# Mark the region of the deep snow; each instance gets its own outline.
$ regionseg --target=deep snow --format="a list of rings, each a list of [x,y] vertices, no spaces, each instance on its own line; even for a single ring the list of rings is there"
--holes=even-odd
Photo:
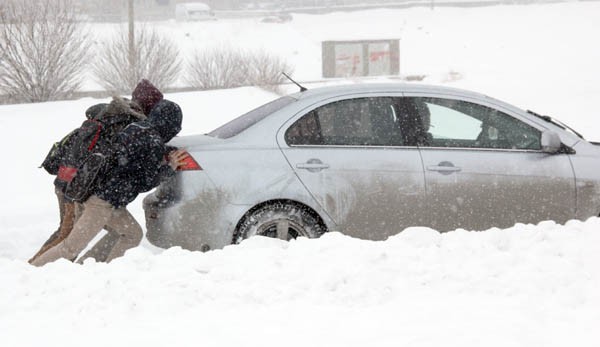
[[[458,231],[444,234],[425,228],[412,228],[384,242],[363,241],[332,233],[318,240],[301,239],[287,243],[279,240],[257,237],[239,245],[203,254],[172,249],[155,256],[143,248],[135,249],[109,265],[92,263],[77,266],[64,262],[51,264],[43,268],[34,268],[19,260],[0,259],[0,274],[4,284],[0,289],[0,318],[3,346],[76,345],[102,346],[111,345],[191,346],[196,345],[219,346],[478,346],[597,346],[600,336],[597,327],[600,320],[599,219],[586,222],[571,222],[565,228],[548,222],[538,226],[520,225],[510,229],[481,232]]]
[[[0,202],[0,340],[2,346],[208,345],[307,346],[600,346],[600,218],[570,222],[564,227],[551,222],[478,232],[460,230],[443,234],[424,228],[411,228],[383,242],[362,241],[331,232],[318,240],[301,239],[287,243],[258,237],[239,245],[205,253],[157,249],[146,242],[109,265],[89,262],[82,266],[61,261],[38,269],[25,263],[57,225],[57,211],[51,177],[38,167],[51,144],[83,121],[84,109],[102,100],[84,99],[76,101],[0,106],[0,149],[5,164],[0,172],[3,198]],[[292,23],[264,25],[254,20],[225,20],[214,23],[164,24],[185,45],[202,47],[231,39],[253,46],[264,45],[290,58],[296,66],[296,77],[304,81],[319,78],[318,48],[321,39],[401,37],[402,74],[428,74],[427,82],[471,89],[544,113],[553,114],[593,140],[600,140],[596,103],[600,94],[600,46],[594,43],[600,35],[600,3],[571,3],[550,5],[504,6],[470,9],[439,9],[379,10],[323,15],[295,15]],[[277,96],[254,88],[241,89],[167,95],[184,109],[183,134],[203,133]],[[140,197],[129,207],[138,220],[143,221]],[[450,70],[463,75],[459,81],[447,81]]]

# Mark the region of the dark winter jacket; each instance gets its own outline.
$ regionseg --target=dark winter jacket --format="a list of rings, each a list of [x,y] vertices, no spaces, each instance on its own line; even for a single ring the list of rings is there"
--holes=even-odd
[[[91,126],[95,128],[98,123],[102,129],[92,151],[102,151],[107,148],[110,148],[112,140],[117,133],[127,125],[137,120],[144,119],[145,116],[134,108],[128,100],[113,96],[113,100],[108,104],[98,104],[91,107],[86,110],[86,114],[87,120],[78,128],[74,130],[55,146],[51,168],[56,171],[49,173],[58,175],[54,182],[55,186],[64,193],[68,184],[75,173],[81,157],[88,155],[89,149],[89,144],[83,144],[78,141],[78,133],[86,126]]]
[[[46,171],[52,175],[56,175],[57,177],[54,181],[54,185],[61,191],[64,192],[67,184],[63,177],[58,177],[59,171],[60,167],[65,165],[65,161],[70,157],[70,152],[73,146],[73,143],[79,128],[75,128],[60,141],[54,144],[41,165]],[[100,103],[89,107],[85,112],[87,120],[90,120],[99,115],[108,104],[104,103]]]
[[[57,175],[58,173],[59,167],[62,163],[68,149],[71,145],[73,139],[72,135],[77,132],[78,128],[72,131],[64,137],[61,141],[54,143],[51,149],[41,165],[46,171],[52,175]],[[88,120],[92,119],[98,115],[108,104],[104,103],[100,103],[92,106],[87,109],[85,113]]]
[[[152,110],[146,120],[131,124],[118,134],[113,144],[113,153],[108,166],[94,192],[99,198],[108,202],[115,208],[124,207],[135,199],[139,193],[146,192],[158,186],[161,181],[173,175],[174,171],[169,166],[166,159],[169,152],[165,143],[172,139],[181,129],[182,113],[178,105],[168,100],[161,100]]]

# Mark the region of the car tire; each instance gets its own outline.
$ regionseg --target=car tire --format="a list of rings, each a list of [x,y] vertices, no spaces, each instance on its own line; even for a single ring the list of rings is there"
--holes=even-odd
[[[256,235],[290,240],[298,237],[319,238],[326,230],[326,228],[317,215],[300,205],[292,203],[277,202],[277,203],[266,205],[259,208],[247,215],[240,224],[233,238],[233,243],[239,243],[243,240]]]

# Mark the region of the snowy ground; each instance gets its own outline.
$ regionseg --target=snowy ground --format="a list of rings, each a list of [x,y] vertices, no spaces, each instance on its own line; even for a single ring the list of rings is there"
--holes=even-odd
[[[410,229],[384,242],[360,241],[333,232],[318,240],[303,239],[288,243],[268,238],[250,239],[241,245],[201,254],[172,249],[155,256],[143,248],[136,249],[109,265],[90,263],[80,266],[64,262],[35,269],[20,260],[0,259],[0,324],[3,346],[59,345],[64,346],[198,346],[499,346],[598,346],[600,316],[599,219],[585,223],[572,222],[565,227],[548,222],[536,227],[521,225],[511,229],[474,233],[460,231],[443,234],[424,228]]]
[[[478,232],[457,231],[443,234],[424,228],[412,228],[383,242],[360,241],[333,232],[318,240],[299,240],[288,243],[262,238],[251,239],[240,245],[206,253],[156,249],[146,242],[110,265],[87,263],[83,266],[60,262],[36,269],[25,262],[57,226],[57,211],[51,177],[38,167],[51,144],[82,121],[85,108],[102,100],[84,99],[75,101],[0,107],[0,148],[3,160],[0,210],[0,346],[104,346],[108,345],[309,346],[600,346],[600,219],[568,222],[564,227],[551,222]],[[264,25],[252,20],[194,23],[179,28],[175,23],[163,24],[191,45],[205,45],[235,39],[250,45],[267,45],[293,60],[299,79],[313,79],[319,76],[320,62],[308,57],[318,53],[320,39],[402,37],[402,73],[428,75],[428,83],[451,85],[483,92],[523,107],[555,115],[593,140],[600,141],[597,102],[600,91],[600,44],[600,3],[571,3],[550,5],[506,6],[471,9],[439,9],[381,10],[320,16],[298,15],[287,25]],[[250,87],[242,89],[167,95],[184,109],[183,135],[206,132],[247,110],[277,96]],[[137,219],[143,220],[140,197],[130,207]],[[446,81],[451,70],[462,74],[460,81]]]

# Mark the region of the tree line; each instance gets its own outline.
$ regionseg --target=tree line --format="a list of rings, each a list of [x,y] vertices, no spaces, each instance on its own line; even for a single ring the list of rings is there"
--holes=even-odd
[[[109,93],[129,93],[140,79],[146,78],[152,81],[158,88],[165,89],[179,82],[188,87],[200,90],[238,87],[243,86],[257,86],[276,91],[284,79],[281,72],[291,73],[293,68],[283,59],[262,50],[250,50],[224,46],[195,52],[188,59],[184,59],[175,41],[157,30],[146,26],[136,27],[133,45],[129,44],[127,30],[117,31],[112,37],[99,42],[94,41],[88,24],[80,21],[72,0],[4,0],[0,6],[0,95],[12,102],[38,102],[67,99],[80,90],[85,78],[93,78]]]

